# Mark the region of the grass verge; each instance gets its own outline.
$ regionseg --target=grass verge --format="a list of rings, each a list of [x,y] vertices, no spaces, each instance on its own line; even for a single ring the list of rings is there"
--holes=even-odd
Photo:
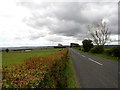
[[[95,54],[90,52],[83,52],[85,53],[91,55],[96,56],[110,60],[118,62],[120,62],[120,58],[108,55],[104,54],[106,53],[99,54]],[[82,52],[84,51],[82,51],[77,48],[73,48],[81,52]]]
[[[69,56],[68,60],[67,65],[65,72],[66,77],[67,75],[67,88],[79,88],[77,81],[77,80],[74,69],[71,58]]]
[[[104,54],[94,54],[90,52],[86,52],[87,54],[100,57],[102,58],[106,58],[106,59],[118,62],[120,62],[120,58],[107,55],[103,53]]]

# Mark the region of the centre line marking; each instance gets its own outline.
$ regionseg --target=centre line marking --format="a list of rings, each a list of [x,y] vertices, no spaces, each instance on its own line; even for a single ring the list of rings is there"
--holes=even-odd
[[[104,65],[90,58],[88,58],[89,60],[94,62],[100,65]]]
[[[84,57],[86,56],[82,55],[80,56]]]

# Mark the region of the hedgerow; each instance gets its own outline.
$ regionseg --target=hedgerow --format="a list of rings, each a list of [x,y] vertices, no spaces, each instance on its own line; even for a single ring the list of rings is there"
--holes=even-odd
[[[2,88],[47,88],[66,87],[67,83],[66,76],[64,75],[64,71],[66,66],[67,58],[67,53],[68,53],[67,49],[65,49],[63,50],[58,52],[50,55],[46,57],[33,57],[26,60],[25,61],[23,64],[17,65],[12,65],[11,67],[7,68],[3,67],[2,73],[3,75],[3,77],[2,82],[3,80]]]
[[[91,48],[90,52],[91,50],[91,53],[103,53],[104,51],[104,47],[100,45],[99,45],[97,46],[96,46],[92,48]]]
[[[120,46],[116,46],[118,47],[113,47],[105,51],[106,54],[109,55],[117,57],[120,57]]]

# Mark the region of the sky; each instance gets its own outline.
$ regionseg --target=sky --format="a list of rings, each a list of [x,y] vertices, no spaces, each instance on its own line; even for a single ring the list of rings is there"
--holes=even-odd
[[[108,44],[115,45],[113,44],[118,44],[118,1],[116,0],[98,0],[100,1],[92,0],[86,0],[82,1],[74,0],[75,1],[69,0],[63,0],[59,1],[53,0],[47,1],[49,0],[0,0],[0,47],[4,47],[25,46],[50,46],[57,45],[60,43],[64,45],[70,45],[71,41],[73,43],[77,43],[81,45],[82,45],[82,40],[86,39],[89,35],[87,34],[88,32],[88,28],[87,26],[91,24],[97,23],[102,19],[107,22],[109,29],[111,32],[110,40],[111,40]]]

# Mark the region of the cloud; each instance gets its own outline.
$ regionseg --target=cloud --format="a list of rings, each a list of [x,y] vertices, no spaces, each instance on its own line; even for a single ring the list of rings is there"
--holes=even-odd
[[[41,45],[45,44],[45,45],[50,43],[53,42],[53,45],[55,41],[55,44],[60,42],[63,43],[68,44],[71,42],[78,42],[81,40],[88,37],[87,36],[88,28],[86,27],[90,24],[93,24],[98,22],[103,18],[107,19],[109,20],[108,25],[109,23],[109,27],[112,32],[112,35],[117,35],[118,33],[118,19],[117,2],[70,2],[66,1],[68,2],[41,2],[38,0],[17,0],[17,2],[16,2],[13,0],[8,4],[8,9],[7,6],[4,13],[1,9],[0,12],[1,14],[0,14],[2,22],[0,22],[0,26],[1,25],[0,29],[3,30],[1,33],[8,33],[10,34],[13,41],[15,40],[15,42],[19,42],[24,39],[29,41],[28,43],[28,45],[30,41],[30,45],[31,44],[35,42],[38,44],[37,40],[42,40],[46,41],[41,44]],[[9,39],[10,36],[7,36],[7,34],[4,34],[6,35],[6,37],[2,35],[2,40],[5,39]],[[2,7],[6,8],[5,7],[4,5],[7,3],[4,3],[4,4]],[[73,40],[68,40],[71,39]],[[40,41],[39,44],[41,43]],[[8,12],[9,10],[9,14]],[[12,29],[12,33],[11,31]]]
[[[62,36],[50,35],[48,36],[50,37],[46,37],[47,40],[51,42],[57,42],[57,43],[61,42],[62,43],[64,39],[63,38]]]
[[[75,36],[79,33],[81,33],[85,34],[87,31],[86,29],[87,25],[92,23],[100,21],[100,19],[104,18],[108,18],[110,20],[111,28],[112,29],[114,29],[113,33],[116,33],[117,31],[116,24],[117,26],[117,17],[116,19],[117,14],[116,9],[117,11],[117,7],[113,7],[117,4],[113,3],[80,3],[76,2],[66,3],[53,3],[49,2],[51,3],[43,3],[42,6],[36,5],[38,4],[32,6],[31,4],[26,6],[26,7],[31,9],[31,7],[38,10],[35,10],[33,16],[29,18],[26,20],[28,25],[35,28],[47,27],[50,31],[52,33],[63,35],[71,36]]]
[[[31,40],[33,40],[45,37],[47,33],[40,31],[36,30],[32,31],[33,30],[29,31],[29,36],[27,37]]]

